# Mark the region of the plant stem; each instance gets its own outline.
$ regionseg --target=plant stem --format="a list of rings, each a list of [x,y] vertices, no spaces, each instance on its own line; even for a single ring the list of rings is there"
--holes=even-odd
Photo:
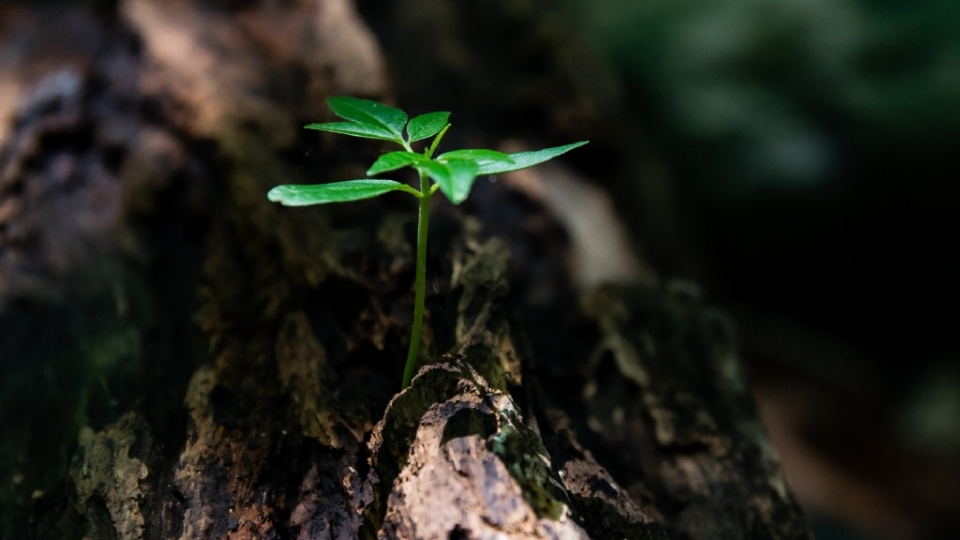
[[[432,194],[427,177],[424,173],[420,173],[420,185],[421,195],[419,199],[419,211],[417,245],[415,285],[415,299],[413,323],[408,354],[402,381],[402,389],[406,389],[410,384],[417,367],[425,303],[426,255],[429,218],[430,199]]]

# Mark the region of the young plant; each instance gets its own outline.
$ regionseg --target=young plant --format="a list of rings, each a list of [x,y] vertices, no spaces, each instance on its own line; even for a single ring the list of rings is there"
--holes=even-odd
[[[280,185],[267,193],[268,200],[288,206],[298,206],[351,201],[374,197],[392,191],[402,191],[417,197],[419,204],[419,214],[416,262],[414,315],[408,354],[402,381],[402,388],[408,387],[417,366],[424,310],[425,291],[426,255],[430,199],[438,189],[455,205],[466,199],[477,176],[499,174],[527,168],[546,161],[587,143],[586,141],[541,150],[507,154],[491,150],[479,149],[456,150],[434,156],[449,126],[449,112],[434,112],[421,115],[409,120],[407,114],[401,110],[373,101],[349,97],[334,97],[327,100],[330,110],[346,121],[308,124],[305,128],[365,138],[389,141],[400,145],[404,150],[382,154],[365,173],[371,176],[408,167],[414,168],[419,176],[419,190],[399,182],[385,179],[361,179],[315,185]],[[434,137],[419,153],[413,149],[413,144]]]

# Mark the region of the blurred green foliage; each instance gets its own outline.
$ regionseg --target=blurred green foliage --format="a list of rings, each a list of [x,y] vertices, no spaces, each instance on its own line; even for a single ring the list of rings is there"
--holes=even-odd
[[[693,0],[567,0],[581,16],[598,48],[612,58],[626,83],[656,109],[636,111],[648,121],[659,122],[694,154],[690,159],[706,158],[731,186],[738,183],[807,187],[824,183],[838,170],[838,156],[849,130],[917,142],[960,133],[960,8],[954,0],[930,0],[919,2],[832,0],[741,0],[723,3]]]

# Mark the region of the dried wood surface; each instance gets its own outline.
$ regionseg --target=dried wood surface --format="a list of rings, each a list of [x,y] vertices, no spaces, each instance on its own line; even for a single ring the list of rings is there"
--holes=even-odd
[[[341,93],[390,99],[386,64],[376,38],[348,0],[246,3],[242,9],[185,0],[122,0],[107,17],[72,10],[69,17],[12,9],[4,11],[4,50],[17,53],[0,64],[4,132],[0,133],[0,315],[5,323],[3,425],[9,427],[1,472],[14,480],[4,492],[3,538],[180,539],[221,538],[766,538],[809,538],[806,525],[781,476],[740,372],[733,333],[725,316],[702,304],[688,286],[653,281],[577,290],[570,277],[566,236],[547,208],[502,183],[487,186],[474,206],[480,221],[441,204],[433,221],[433,276],[423,358],[428,361],[409,389],[397,394],[412,302],[413,207],[395,196],[335,208],[285,209],[266,202],[264,193],[276,184],[358,176],[380,146],[302,133],[298,126],[324,116],[323,98]],[[34,394],[23,390],[45,361],[55,370]],[[47,348],[32,342],[39,335],[55,336]],[[320,160],[300,157],[319,144]]]

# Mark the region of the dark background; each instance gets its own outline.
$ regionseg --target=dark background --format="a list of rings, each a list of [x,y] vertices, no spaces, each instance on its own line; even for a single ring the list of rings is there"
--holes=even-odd
[[[648,134],[671,172],[682,227],[691,241],[690,252],[654,263],[664,271],[690,275],[703,283],[710,297],[736,314],[760,401],[784,459],[792,485],[810,511],[819,538],[856,533],[866,537],[957,536],[955,481],[960,463],[960,350],[957,345],[960,256],[957,239],[960,204],[958,147],[960,128],[960,7],[950,1],[902,2],[879,1],[837,2],[752,1],[732,3],[605,0],[570,4],[604,60],[610,63],[630,103],[630,113]]]
[[[749,0],[735,3],[655,0],[464,2],[457,13],[415,1],[384,3],[367,0],[357,4],[385,48],[402,103],[458,111],[456,120],[492,137],[515,135],[556,144],[589,133],[592,145],[566,158],[583,175],[610,190],[644,260],[662,276],[688,278],[701,284],[708,299],[734,314],[760,406],[795,492],[809,512],[818,538],[955,538],[960,531],[960,352],[956,340],[960,266],[957,234],[960,211],[960,9],[955,2]],[[469,36],[474,54],[449,50],[445,35]],[[549,126],[546,136],[528,126]]]

